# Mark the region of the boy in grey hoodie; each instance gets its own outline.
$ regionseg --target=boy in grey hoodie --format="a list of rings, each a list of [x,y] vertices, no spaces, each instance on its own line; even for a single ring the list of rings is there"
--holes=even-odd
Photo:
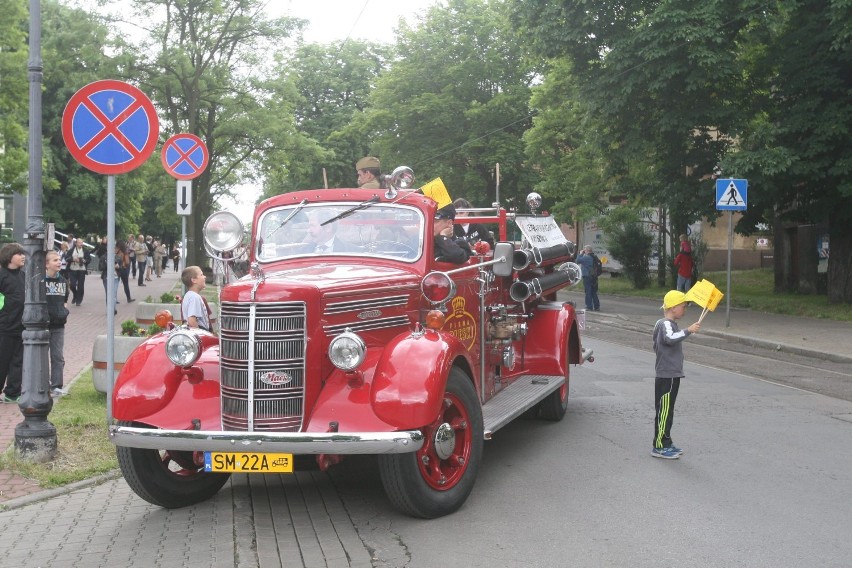
[[[682,341],[700,329],[700,324],[696,322],[684,330],[680,330],[676,322],[684,316],[688,302],[683,292],[672,290],[665,295],[663,304],[664,318],[656,322],[653,334],[653,346],[656,354],[655,375],[655,429],[652,456],[667,459],[678,459],[683,450],[674,446],[670,434],[673,421],[674,408],[679,388],[680,380],[683,376],[683,362]]]
[[[46,298],[49,320],[50,386],[50,393],[52,397],[58,397],[67,393],[63,390],[63,379],[65,362],[64,357],[64,330],[69,311],[66,306],[69,293],[68,283],[60,273],[61,261],[58,253],[54,251],[47,251],[45,259],[45,278]]]

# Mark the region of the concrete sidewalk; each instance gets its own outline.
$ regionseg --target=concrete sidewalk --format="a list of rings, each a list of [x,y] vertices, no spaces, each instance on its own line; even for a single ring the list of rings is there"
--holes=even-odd
[[[81,306],[69,305],[70,314],[66,326],[64,354],[65,358],[64,385],[66,390],[75,378],[92,365],[92,348],[96,337],[107,332],[106,326],[107,318],[104,288],[99,272],[87,275],[84,298]],[[160,279],[153,275],[151,281],[145,282],[146,286],[138,288],[136,279],[130,279],[131,297],[136,301],[127,304],[122,283],[119,282],[118,298],[120,303],[117,307],[118,313],[115,317],[115,333],[119,336],[121,323],[129,319],[135,319],[136,304],[149,298],[157,302],[162,293],[172,291],[179,279],[179,274],[173,271],[171,263]],[[33,481],[22,478],[0,469],[0,505],[44,490]],[[4,450],[14,443],[16,425],[24,420],[19,407],[14,404],[0,404],[0,449]],[[54,400],[54,404],[62,404],[62,398]],[[60,434],[58,443],[61,448],[62,440]]]

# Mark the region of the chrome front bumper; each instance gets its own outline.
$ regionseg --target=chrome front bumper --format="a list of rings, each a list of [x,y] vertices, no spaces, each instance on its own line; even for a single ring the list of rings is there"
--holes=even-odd
[[[117,446],[158,450],[250,452],[270,453],[275,452],[298,454],[392,454],[415,452],[420,449],[424,442],[423,434],[418,430],[390,432],[326,433],[228,432],[216,431],[172,430],[111,425],[108,430],[111,441]]]

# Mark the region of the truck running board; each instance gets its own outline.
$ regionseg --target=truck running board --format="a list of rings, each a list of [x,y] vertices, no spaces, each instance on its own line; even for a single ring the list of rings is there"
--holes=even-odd
[[[561,376],[537,375],[523,375],[518,378],[483,405],[484,438],[487,440],[491,439],[492,434],[534,406],[555,390],[559,389],[565,382],[565,377]]]

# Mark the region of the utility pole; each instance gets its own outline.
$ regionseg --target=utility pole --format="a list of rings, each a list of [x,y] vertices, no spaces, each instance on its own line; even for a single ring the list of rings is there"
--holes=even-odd
[[[26,266],[26,292],[23,319],[23,363],[22,394],[18,405],[25,419],[15,427],[15,449],[19,457],[34,462],[45,462],[54,458],[57,450],[56,427],[46,419],[53,405],[49,392],[48,358],[49,352],[48,317],[44,284],[45,270],[46,232],[42,211],[42,89],[41,26],[40,0],[30,0],[29,59],[29,155],[28,214],[23,245],[29,256]]]

